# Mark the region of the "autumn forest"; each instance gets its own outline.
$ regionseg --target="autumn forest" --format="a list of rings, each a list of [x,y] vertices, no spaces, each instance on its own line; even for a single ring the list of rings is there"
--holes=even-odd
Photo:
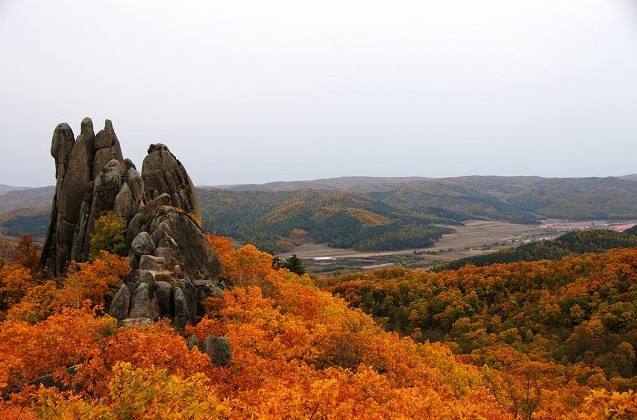
[[[38,247],[25,236],[16,247],[11,260],[0,270],[2,322],[0,345],[3,418],[43,418],[234,417],[321,417],[512,418],[628,418],[637,413],[637,397],[633,396],[637,335],[635,312],[637,250],[631,249],[568,257],[561,260],[492,265],[435,273],[397,269],[314,279],[272,267],[272,257],[250,245],[235,249],[228,238],[208,236],[222,263],[221,276],[234,286],[221,296],[207,300],[207,316],[181,333],[165,321],[146,327],[117,328],[116,320],[104,313],[123,277],[130,271],[127,259],[104,251],[88,263],[76,264],[63,279],[49,280],[37,273]],[[232,344],[233,360],[229,367],[215,367],[197,347],[189,349],[185,338],[193,335],[201,339],[210,334],[225,334]]]
[[[0,0],[0,405],[0,420],[637,420],[637,53],[637,1],[633,0],[360,0],[314,1]]]

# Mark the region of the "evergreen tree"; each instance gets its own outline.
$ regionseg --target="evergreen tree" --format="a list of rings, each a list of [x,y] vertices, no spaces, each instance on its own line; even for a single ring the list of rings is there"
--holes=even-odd
[[[306,270],[304,265],[301,259],[294,254],[289,258],[284,261],[283,267],[296,274],[301,275],[305,274]]]

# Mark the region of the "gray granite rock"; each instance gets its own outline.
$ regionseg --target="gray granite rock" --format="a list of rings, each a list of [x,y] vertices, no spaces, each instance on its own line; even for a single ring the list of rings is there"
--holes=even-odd
[[[144,160],[142,167],[142,176],[145,188],[144,197],[146,201],[150,201],[162,193],[167,193],[171,199],[171,205],[194,215],[199,220],[201,216],[201,208],[198,194],[184,167],[168,149],[164,144],[156,144],[149,147],[147,156]]]
[[[129,316],[131,318],[147,318],[155,321],[160,315],[159,305],[154,291],[151,285],[142,282],[138,285],[133,294],[131,310]]]
[[[168,282],[164,281],[156,281],[156,294],[158,302],[160,309],[160,316],[168,316],[172,317],[174,313],[174,290],[173,285]]]
[[[134,214],[136,210],[136,204],[134,200],[133,196],[128,184],[124,183],[121,187],[120,190],[115,198],[114,206],[114,210],[117,215],[125,219],[125,220],[129,220]]]
[[[227,338],[222,336],[220,337],[208,336],[204,343],[205,352],[207,353],[213,363],[219,366],[224,367],[229,366],[232,360],[232,348]]]
[[[152,239],[148,232],[141,232],[136,236],[131,245],[131,252],[138,256],[146,255],[150,255],[154,252],[155,248],[155,244]]]
[[[132,296],[130,290],[128,286],[124,284],[120,288],[114,297],[110,305],[109,314],[118,320],[122,320],[128,317],[130,310],[131,300]]]

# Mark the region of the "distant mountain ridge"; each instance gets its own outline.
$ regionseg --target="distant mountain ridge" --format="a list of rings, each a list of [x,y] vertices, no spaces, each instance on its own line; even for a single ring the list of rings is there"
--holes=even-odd
[[[433,178],[419,177],[380,177],[358,176],[330,178],[302,181],[280,181],[261,184],[244,184],[212,186],[200,186],[199,189],[220,189],[238,191],[296,191],[306,189],[331,190],[349,192],[362,192],[383,191],[404,183],[428,180]]]
[[[39,207],[49,207],[55,192],[55,187],[51,186],[44,187],[30,188],[22,190],[12,190],[0,195],[0,214],[16,210]]]
[[[578,220],[637,219],[637,183],[624,177],[588,178],[547,178],[528,176],[513,177],[493,176],[468,176],[451,178],[397,177],[347,177],[300,181],[198,188],[201,197],[203,220],[206,228],[240,240],[255,243],[268,250],[289,249],[292,245],[307,241],[327,242],[337,246],[376,250],[415,243],[425,244],[440,233],[432,225],[455,225],[471,219],[504,220],[515,223],[534,224],[549,218]],[[0,215],[9,212],[18,218],[20,209],[39,208],[13,223],[12,233],[24,226],[39,226],[53,194],[53,186],[12,192],[0,196]]]
[[[31,187],[21,187],[13,186],[2,184],[0,184],[0,195],[2,195],[12,191],[16,191],[25,190],[29,189]]]

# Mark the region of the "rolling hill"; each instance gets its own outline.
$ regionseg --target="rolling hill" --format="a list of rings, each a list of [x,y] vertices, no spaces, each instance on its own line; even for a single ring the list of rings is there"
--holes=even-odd
[[[37,240],[41,240],[45,237],[49,222],[50,207],[46,206],[14,210],[0,215],[0,232],[11,237],[18,237],[23,234],[30,234]]]
[[[212,188],[239,191],[260,191],[267,192],[296,191],[306,189],[314,189],[330,191],[337,191],[357,193],[365,193],[377,191],[385,191],[390,190],[404,183],[423,181],[433,179],[422,177],[380,177],[353,176],[349,177],[343,177],[301,181],[274,182],[262,184],[225,185],[210,187],[200,187],[204,189]]]
[[[2,184],[0,184],[0,195],[2,195],[12,191],[16,191],[25,190],[29,189],[29,187],[23,187],[13,186]]]
[[[31,188],[24,190],[13,190],[0,195],[0,214],[6,213],[15,210],[50,206],[56,189],[52,186],[45,187]]]
[[[367,196],[340,192],[316,190],[282,191],[233,191],[217,189],[200,190],[202,203],[204,227],[219,234],[231,236],[246,242],[255,243],[261,247],[273,251],[285,251],[306,241],[325,242],[332,246],[365,250],[400,249],[432,245],[442,234],[452,231],[433,223],[458,224],[457,220],[430,214],[397,208]]]
[[[530,177],[474,176],[449,178],[421,178],[415,177],[395,178],[351,177],[292,182],[283,182],[253,185],[226,186],[221,188],[234,191],[259,191],[263,192],[286,191],[296,191],[304,189],[316,189],[364,194],[394,206],[416,211],[447,212],[456,219],[495,218],[524,223],[533,223],[543,218],[555,218],[581,220],[602,219],[620,219],[637,218],[637,182],[615,177],[597,178],[552,178]]]
[[[637,182],[620,178],[552,178],[530,177],[469,176],[453,178],[429,178],[415,177],[393,178],[369,177],[348,177],[303,181],[199,188],[202,201],[204,223],[206,228],[242,241],[255,243],[268,251],[282,251],[306,241],[319,241],[335,246],[374,251],[427,245],[445,230],[435,226],[460,224],[467,220],[502,220],[515,223],[534,224],[548,218],[576,220],[637,219]],[[0,226],[15,235],[26,231],[40,237],[43,221],[54,192],[53,186],[9,192],[0,196]]]
[[[617,178],[550,178],[528,177],[460,177],[404,183],[392,191],[374,194],[380,199],[391,204],[398,204],[410,208],[417,208],[425,204],[454,211],[468,218],[499,218],[515,222],[528,223],[544,218],[553,218],[579,220],[608,219],[625,219],[637,217],[637,183]]]

